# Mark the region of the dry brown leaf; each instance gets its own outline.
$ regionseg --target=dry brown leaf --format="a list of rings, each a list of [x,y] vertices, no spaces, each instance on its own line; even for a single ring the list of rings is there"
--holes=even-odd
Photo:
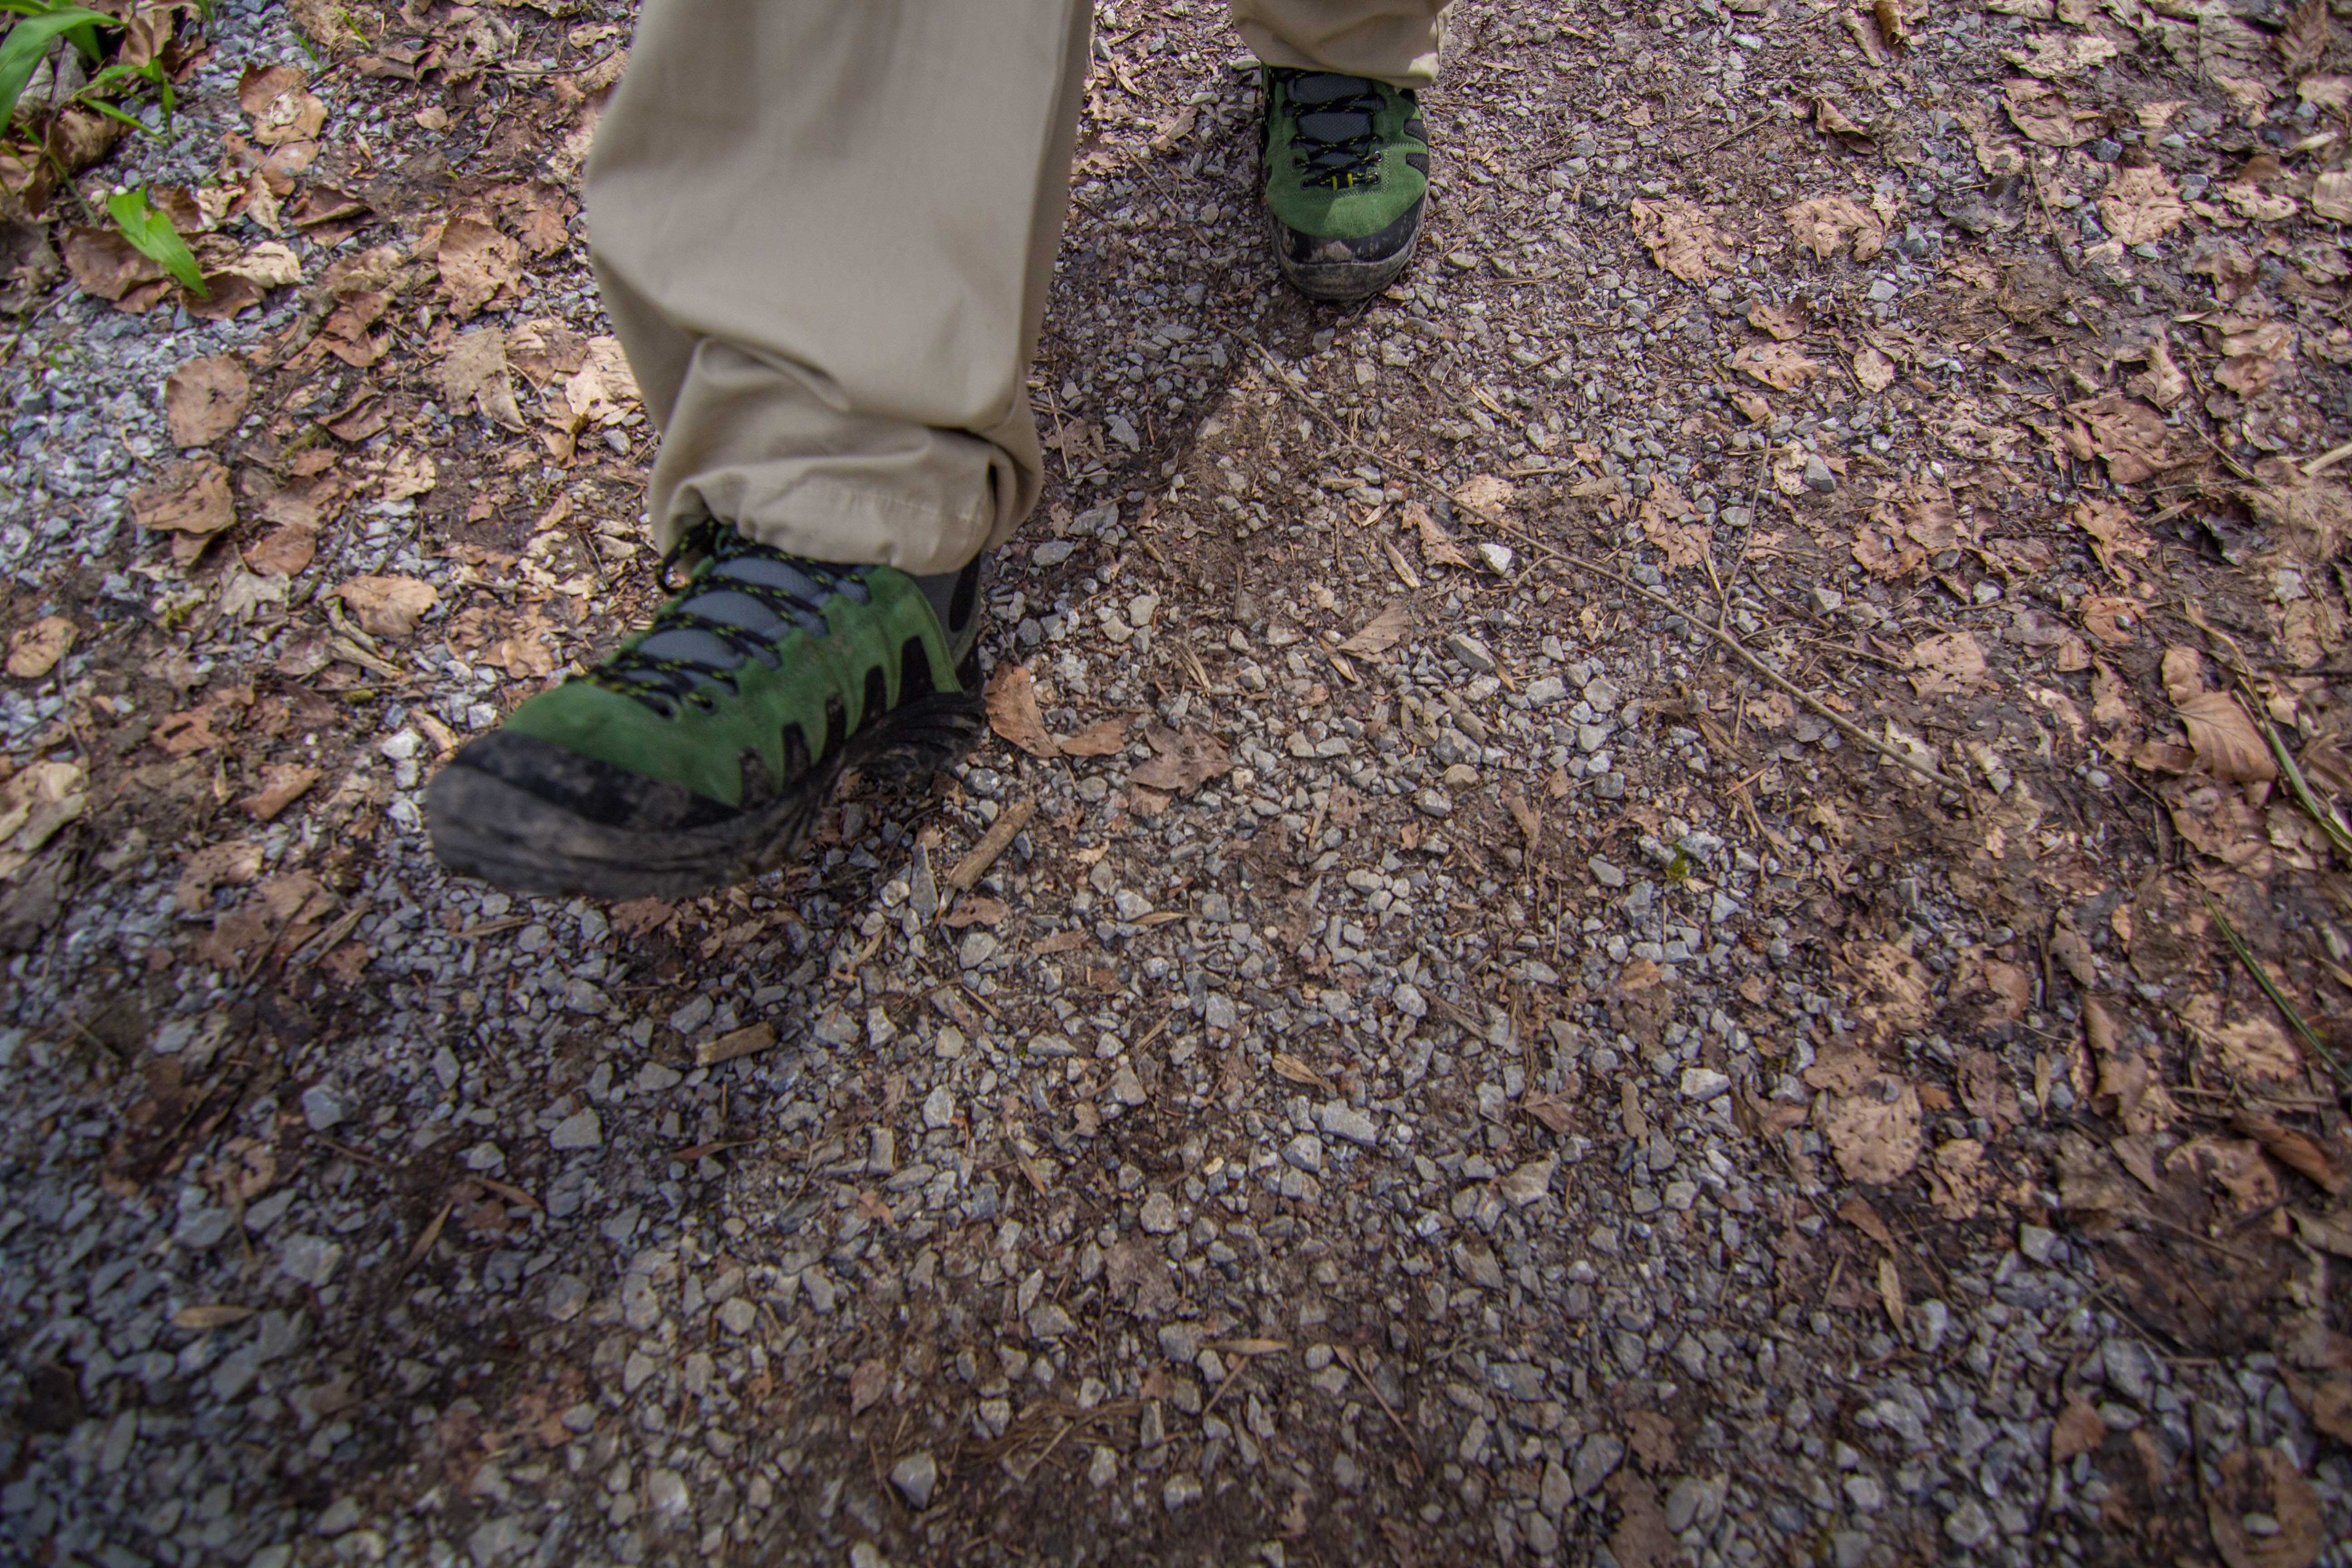
[[[1619,1503],[1619,1520],[1608,1540],[1609,1556],[1621,1568],[1668,1568],[1681,1558],[1682,1547],[1671,1529],[1654,1487],[1638,1481],[1630,1471],[1620,1470],[1607,1484]]]
[[[884,1363],[878,1359],[870,1359],[856,1366],[849,1381],[851,1415],[856,1416],[880,1400],[887,1391],[889,1377]]]
[[[1003,740],[1034,756],[1050,760],[1062,754],[1060,746],[1044,726],[1034,693],[1034,679],[1025,666],[1012,664],[1001,666],[992,677],[985,690],[985,704],[992,729]]]
[[[1867,126],[1854,121],[1843,110],[1824,96],[1815,101],[1815,121],[1820,130],[1826,134],[1841,139],[1859,151],[1865,151],[1876,139],[1875,133]]]
[[[209,909],[215,890],[223,886],[243,886],[258,877],[262,862],[260,846],[238,840],[201,848],[185,862],[174,889],[174,908],[181,914],[195,914]]]
[[[1062,754],[1068,756],[1097,757],[1114,755],[1123,750],[1129,721],[1113,718],[1102,721],[1074,735],[1056,738],[1055,742]]]
[[[1705,210],[1691,203],[1638,198],[1632,203],[1628,213],[1636,236],[1650,252],[1655,265],[1687,282],[1703,286],[1717,278],[1717,268],[1729,264],[1729,252]]]
[[[1822,366],[1792,346],[1777,342],[1753,342],[1741,349],[1730,359],[1728,366],[1778,390],[1795,390],[1810,376],[1818,374]]]
[[[2128,596],[2091,595],[2084,597],[2078,606],[2085,628],[2105,644],[2116,647],[2129,647],[2137,642],[2137,633],[2123,624],[2126,618],[2136,623],[2144,618],[2146,606],[2141,601]]]
[[[389,401],[372,388],[362,388],[347,407],[319,422],[321,426],[341,441],[353,444],[364,441],[380,433],[390,421]]]
[[[414,633],[420,618],[436,603],[437,592],[431,584],[409,577],[391,575],[370,575],[352,578],[338,585],[335,591],[358,621],[361,628],[371,636],[399,637]]]
[[[383,500],[396,500],[428,493],[436,487],[438,477],[437,466],[429,455],[419,451],[403,451],[394,455],[387,463],[381,481]]]
[[[1854,354],[1852,362],[1853,373],[1858,383],[1867,393],[1875,394],[1886,390],[1895,379],[1896,366],[1889,357],[1874,346],[1866,346]]]
[[[2169,411],[2191,391],[2189,378],[2178,367],[2163,340],[2156,340],[2149,344],[2147,354],[2147,370],[2125,382],[2126,391],[2153,404],[2160,409]]]
[[[2267,1116],[2250,1111],[2239,1113],[2234,1121],[2237,1130],[2255,1139],[2273,1159],[2300,1173],[2333,1195],[2342,1194],[2347,1184],[2346,1177],[2321,1146],[2305,1132],[2286,1127]]]
[[[1565,1133],[1573,1123],[1573,1102],[1559,1093],[1530,1091],[1522,1099],[1522,1109],[1549,1131],[1557,1134]]]
[[[2312,0],[2288,12],[2286,25],[2274,40],[2289,77],[2298,79],[2308,76],[2325,58],[2330,42],[2329,7],[2326,0]]]
[[[2093,669],[2094,722],[2104,728],[2112,728],[2127,723],[2132,720],[2133,712],[2123,680],[2105,661],[2094,661]]]
[[[2310,478],[2293,461],[2273,458],[2254,464],[2254,482],[2234,491],[2270,532],[2270,547],[2279,564],[2315,569],[2335,559],[2352,540],[2352,493],[2330,473]]]
[[[1864,1082],[1855,1095],[1824,1091],[1817,1098],[1813,1117],[1848,1179],[1867,1184],[1883,1184],[1895,1180],[1915,1167],[1923,1150],[1921,1106],[1915,1085],[1893,1074],[1876,1074]]]
[[[2237,698],[2229,692],[2203,692],[2176,707],[2201,770],[2221,780],[2238,783],[2266,782],[2278,777],[2277,765],[2267,746]]]
[[[174,445],[184,448],[208,445],[235,430],[249,401],[249,381],[241,361],[231,354],[190,359],[175,369],[166,380],[164,400],[168,431]]]
[[[289,246],[277,242],[262,242],[215,270],[206,272],[207,284],[216,289],[222,279],[240,279],[264,290],[299,284],[302,276],[299,259]]]
[[[2315,1387],[2295,1390],[2315,1427],[2341,1443],[2352,1446],[2352,1378],[2337,1375],[2326,1379]],[[2297,1215],[2299,1224],[2304,1216]]]
[[[510,430],[520,431],[525,427],[516,403],[508,369],[505,335],[499,327],[488,326],[457,335],[440,362],[428,374],[440,388],[452,414],[462,414],[469,404],[492,422]]]
[[[2185,222],[2189,215],[2168,174],[2160,166],[2148,165],[2119,170],[2097,200],[2101,220],[2110,234],[2128,246],[2159,240]]]
[[[1157,756],[1130,772],[1131,782],[1148,788],[1186,795],[1212,779],[1232,771],[1233,764],[1226,747],[1204,731],[1174,731],[1158,724],[1147,730],[1145,737]]]
[[[2176,705],[2189,701],[2206,691],[2201,654],[2197,648],[2183,645],[2172,645],[2164,651],[2159,667],[2160,679],[2168,697]]]
[[[1819,259],[1827,260],[1851,240],[1855,262],[1868,262],[1883,249],[1886,230],[1885,221],[1875,211],[1843,195],[1811,198],[1789,206],[1782,215],[1799,243],[1811,248]]]
[[[174,1311],[171,1321],[176,1328],[194,1332],[205,1332],[234,1325],[255,1315],[256,1309],[247,1306],[225,1304],[192,1304]]]
[[[2301,1056],[2280,1025],[2264,1016],[2214,1026],[2206,1032],[2218,1052],[2221,1067],[2233,1076],[2280,1083],[2293,1082],[2302,1072]]]
[[[560,661],[550,627],[535,607],[505,637],[488,647],[482,658],[505,669],[510,677],[520,679],[537,679],[551,674]]]
[[[1427,507],[1418,502],[1411,502],[1404,508],[1403,521],[1417,533],[1424,567],[1454,566],[1466,569],[1471,563],[1457,543]]]
[[[2095,1406],[2079,1399],[2073,1399],[2053,1424],[2051,1435],[2051,1461],[2053,1467],[2063,1465],[2081,1454],[2095,1452],[2104,1441],[2106,1430],[2105,1423]]]
[[[2116,394],[2070,405],[2065,439],[2078,459],[2105,458],[2111,478],[2117,484],[2136,484],[2178,463],[2171,450],[2169,431],[2158,411]]]
[[[160,264],[137,250],[119,230],[77,227],[68,229],[63,248],[63,259],[77,286],[84,292],[110,301],[154,302],[163,296],[166,275]]]
[[[1668,570],[1704,568],[1712,558],[1712,537],[1704,521],[1690,521],[1696,509],[1668,480],[1654,480],[1651,496],[1644,499],[1637,517],[1646,537],[1666,552]]]
[[[283,64],[267,67],[248,66],[241,78],[238,89],[239,105],[252,120],[252,140],[267,147],[315,140],[323,126],[327,108],[318,97],[304,90],[308,78],[301,70]]]
[[[1877,1041],[1895,1040],[1922,1029],[1935,1011],[1932,973],[1901,944],[1879,942],[1853,944],[1844,953],[1853,970],[1852,995],[1856,1015],[1864,1026],[1866,1037]]]
[[[1625,1417],[1630,1445],[1642,1467],[1654,1476],[1677,1468],[1681,1461],[1678,1437],[1673,1419],[1661,1412],[1638,1410],[1628,1412]]]
[[[1988,668],[1981,648],[1970,632],[1960,631],[1926,639],[1914,646],[1912,657],[1916,672],[1908,678],[1922,699],[1969,691],[1983,682]]]
[[[2336,222],[2352,222],[2352,171],[2333,170],[2320,173],[2315,179],[2310,199],[2313,212],[2318,216]]]
[[[1874,575],[1890,579],[1906,575],[1927,563],[1927,552],[1907,537],[1908,532],[1890,508],[1883,504],[1874,509],[1866,521],[1857,530],[1850,551],[1857,562]]]
[[[8,676],[20,679],[37,679],[48,674],[70,648],[79,632],[72,622],[61,616],[50,616],[39,619],[10,635],[5,668]]]
[[[469,318],[486,306],[500,290],[510,287],[520,275],[520,247],[484,220],[468,216],[450,219],[442,231],[436,260],[440,291],[449,298],[452,313],[459,320]]]
[[[1402,640],[1411,627],[1411,607],[1405,600],[1396,600],[1387,605],[1355,633],[1338,646],[1338,651],[1358,657],[1369,657],[1385,652]]]
[[[2205,1490],[2205,1512],[2214,1543],[2228,1568],[2307,1568],[2328,1541],[2315,1491],[2289,1457],[2274,1447],[2245,1446],[2219,1459],[2220,1484]],[[2247,1526],[2250,1516],[2265,1517],[2276,1529],[2258,1535]]]
[[[267,577],[292,578],[305,569],[315,556],[318,534],[317,528],[298,524],[277,527],[244,552],[246,563],[250,571]]]
[[[2003,50],[2001,58],[2031,76],[2050,79],[2081,76],[2120,53],[2119,45],[2095,34],[2042,34],[2029,36],[2030,50]]]
[[[1865,1198],[1854,1194],[1840,1203],[1837,1211],[1838,1216],[1864,1232],[1888,1252],[1893,1252],[1895,1247],[1894,1237],[1885,1222]]]
[[[2005,84],[2004,105],[2011,121],[2026,136],[2045,145],[2069,149],[2091,141],[2100,133],[2104,118],[2098,111],[2076,108],[2065,93],[2048,83],[2029,79],[2016,79]]]
[[[2156,542],[2132,523],[2128,509],[2116,501],[2093,500],[2077,502],[2069,511],[2067,520],[2091,538],[2093,552],[2108,573],[2126,587],[2133,585],[2134,576],[2116,563],[2117,555],[2150,556]]]
[[[1942,1218],[1958,1222],[1976,1217],[1999,1187],[1997,1177],[1985,1164],[1985,1147],[1980,1141],[1971,1138],[1950,1139],[1936,1148],[1928,1172],[1930,1200]]]
[[[243,809],[257,822],[269,822],[314,784],[320,776],[319,769],[306,765],[290,763],[271,763],[264,768],[260,787],[239,803]]]
[[[941,924],[950,929],[961,929],[976,924],[994,927],[1010,916],[1010,908],[1003,901],[984,896],[968,894],[959,899],[941,921]]]
[[[87,771],[80,763],[38,762],[20,769],[0,785],[0,882],[13,878],[58,831],[83,816],[88,803]]]
[[[226,467],[205,458],[167,469],[152,483],[133,490],[127,500],[133,520],[141,527],[202,536],[227,528],[236,521]]]
[[[1800,302],[1780,305],[1759,302],[1749,310],[1747,319],[1750,324],[1777,341],[1787,342],[1801,337],[1810,328],[1809,311]]]
[[[1507,480],[1494,475],[1478,475],[1466,481],[1453,493],[1452,499],[1455,504],[1475,515],[1497,522],[1504,521],[1506,511],[1516,493],[1516,487]]]
[[[519,325],[507,337],[504,347],[507,364],[539,386],[557,379],[576,374],[585,366],[588,355],[588,342],[559,318],[541,318]]]

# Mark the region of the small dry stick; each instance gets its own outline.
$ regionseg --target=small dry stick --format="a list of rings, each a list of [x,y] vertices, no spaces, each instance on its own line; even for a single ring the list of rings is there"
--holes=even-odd
[[[959,893],[971,890],[1035,814],[1035,801],[1027,799],[1004,811],[967,855],[949,872],[945,881]]]
[[[705,1042],[698,1047],[696,1054],[698,1066],[707,1068],[772,1048],[777,1042],[777,1033],[772,1024],[763,1021]]]
[[[1417,1471],[1423,1468],[1420,1454],[1412,1434],[1381,1391],[1359,1365],[1357,1357],[1351,1347],[1333,1346],[1335,1352],[1341,1363],[1371,1394],[1407,1444]]]
[[[1961,785],[1940,772],[1873,737],[1835,712],[1811,694],[1773,670],[1729,633],[1709,626],[1662,595],[1656,595],[1612,570],[1570,553],[1567,559],[1574,564],[1601,575],[1674,615],[1724,645],[1758,673],[1825,719],[1849,739],[1944,787],[1965,793]]]
[[[455,1200],[446,1202],[406,1256],[394,1279],[395,1286],[428,1254],[438,1238],[455,1206]]]

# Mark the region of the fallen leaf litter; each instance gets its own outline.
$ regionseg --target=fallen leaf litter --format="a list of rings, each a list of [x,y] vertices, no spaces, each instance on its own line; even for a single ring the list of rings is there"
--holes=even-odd
[[[2,369],[16,415],[0,807],[0,942],[18,955],[0,1308],[14,1342],[1,1536],[13,1552],[258,1561],[927,1560],[970,1552],[1309,1555],[1867,1561],[2312,1563],[2348,1534],[2344,1091],[2324,1052],[2352,984],[2333,805],[2345,791],[2345,426],[2344,78],[2324,6],[2228,16],[2025,0],[1955,12],[1735,0],[1592,27],[1465,0],[1432,118],[1441,199],[1424,261],[1362,312],[1309,310],[1270,283],[1253,214],[1253,95],[1216,19],[1131,4],[1104,15],[1067,246],[1035,380],[1050,483],[992,605],[991,747],[927,791],[851,784],[784,878],[675,907],[520,901],[445,882],[421,851],[415,794],[437,756],[620,633],[656,595],[635,513],[652,437],[573,235],[578,172],[628,16],[554,7],[292,14],[218,10],[168,142],[122,141],[101,173],[153,189],[208,278],[199,300],[104,231],[9,226],[7,297],[37,301]]]

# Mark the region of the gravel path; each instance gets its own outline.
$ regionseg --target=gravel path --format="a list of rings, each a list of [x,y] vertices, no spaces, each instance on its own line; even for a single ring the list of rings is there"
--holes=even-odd
[[[2343,1082],[2266,1001],[2221,935],[2224,918],[2322,1041],[2348,1053],[2343,874],[2312,821],[2170,715],[2246,680],[2318,780],[2345,727],[2345,491],[2276,468],[2335,447],[2352,418],[2328,130],[2345,129],[2326,50],[2262,97],[2288,16],[2044,4],[1913,17],[1900,54],[1866,13],[1745,0],[1629,18],[1466,1],[1432,121],[1440,195],[1424,257],[1388,297],[1335,313],[1287,296],[1259,248],[1253,83],[1214,7],[1104,4],[1069,233],[1033,391],[1052,447],[1046,505],[1004,561],[984,650],[1004,736],[937,782],[845,787],[803,868],[679,905],[512,900],[442,876],[417,807],[436,756],[625,629],[656,592],[633,526],[652,430],[607,358],[570,182],[626,33],[625,8],[381,12],[308,88],[328,114],[316,159],[281,195],[304,280],[219,323],[50,285],[5,342],[5,628],[73,623],[64,658],[0,689],[0,937],[11,949],[0,1064],[0,1557],[45,1564],[1150,1562],[2093,1563],[2352,1563],[2352,1331]],[[286,11],[225,0],[168,132],[128,141],[83,184],[187,184],[236,166],[252,68],[318,69]],[[2115,46],[2060,82],[2098,132],[2063,150],[2031,138],[2033,36]],[[221,355],[251,377],[249,412],[175,453],[165,378]],[[215,537],[136,526],[194,480],[180,460],[225,465],[237,521]],[[2131,168],[2164,170],[2181,217],[2152,240],[2101,193]],[[505,371],[454,373],[495,328]]]

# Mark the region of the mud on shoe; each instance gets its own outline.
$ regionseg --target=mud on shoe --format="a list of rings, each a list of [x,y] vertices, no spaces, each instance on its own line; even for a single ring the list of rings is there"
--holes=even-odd
[[[1410,261],[1420,234],[1426,203],[1429,154],[1415,94],[1382,82],[1331,72],[1265,68],[1263,153],[1265,202],[1277,262],[1285,277],[1307,297],[1329,302],[1360,300],[1389,285]]]
[[[664,566],[697,547],[705,552],[681,591],[637,634],[591,671],[523,702],[498,731],[468,742],[430,783],[425,805],[435,852],[448,868],[513,891],[619,899],[684,896],[749,879],[781,864],[798,847],[813,814],[845,765],[888,775],[942,766],[966,752],[985,725],[972,665],[987,557],[946,576],[917,578],[889,567],[833,565],[795,558],[744,540],[730,527],[705,524]]]

